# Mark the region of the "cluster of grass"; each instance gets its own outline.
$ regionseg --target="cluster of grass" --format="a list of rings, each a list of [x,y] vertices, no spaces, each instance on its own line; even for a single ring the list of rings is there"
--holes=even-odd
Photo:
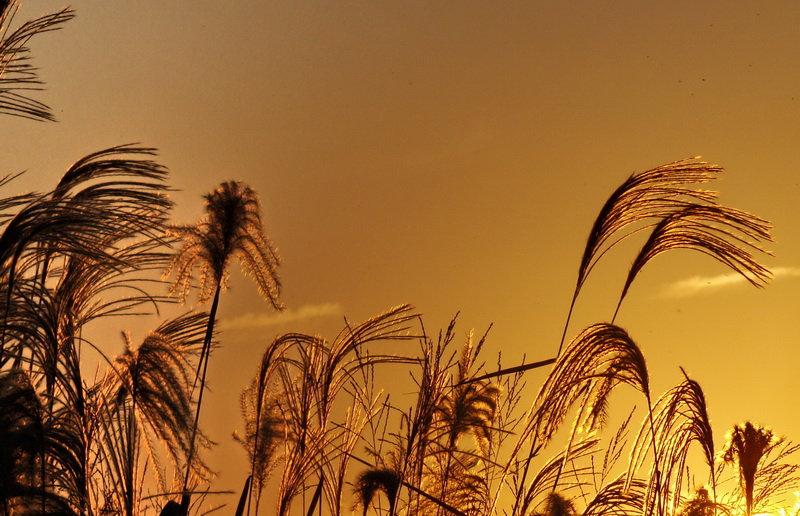
[[[635,174],[610,195],[589,233],[562,339],[554,356],[513,367],[487,367],[480,355],[488,335],[457,337],[456,320],[432,337],[410,305],[398,306],[359,324],[347,324],[333,340],[300,333],[281,334],[266,346],[255,376],[240,398],[245,430],[235,435],[251,465],[234,514],[532,515],[596,515],[753,514],[771,510],[798,482],[797,446],[750,422],[732,428],[726,443],[716,447],[701,386],[689,376],[660,396],[652,392],[645,358],[633,338],[613,320],[585,327],[567,342],[572,308],[595,265],[620,241],[640,232],[645,238],[621,290],[617,311],[640,270],[656,255],[678,248],[703,252],[760,288],[771,275],[755,258],[769,238],[770,224],[756,216],[718,204],[716,193],[697,188],[723,173],[720,167],[691,158]],[[201,427],[206,371],[219,341],[213,329],[230,262],[235,258],[251,276],[271,310],[281,310],[278,257],[264,231],[257,194],[241,183],[228,181],[206,195],[205,216],[192,226],[170,224],[167,171],[157,163],[154,149],[126,144],[81,157],[49,191],[0,197],[0,514],[199,514],[213,510],[212,473],[202,459],[211,443]],[[73,15],[68,9],[10,29],[14,6],[0,3],[0,112],[29,118],[50,120],[50,109],[29,96],[38,79],[26,56],[28,38],[58,27]],[[107,357],[86,329],[96,321],[116,317],[124,323],[184,298],[195,289],[210,311],[192,311],[163,321],[137,343],[125,336],[122,355]],[[643,398],[644,414],[612,425],[607,417],[611,392],[625,384]],[[377,379],[388,369],[411,372],[417,394],[408,407],[388,398]],[[538,390],[525,382],[526,370],[550,368]],[[86,377],[86,353],[100,353],[100,373]],[[689,449],[697,449],[702,463],[690,470]],[[14,176],[5,176],[0,183],[5,191]]]

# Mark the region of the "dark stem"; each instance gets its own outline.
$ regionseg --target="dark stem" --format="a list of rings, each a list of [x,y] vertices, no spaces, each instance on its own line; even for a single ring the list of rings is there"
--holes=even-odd
[[[662,480],[659,465],[659,456],[656,439],[656,435],[654,426],[653,411],[652,405],[649,392],[645,393],[647,402],[648,414],[651,430],[651,435],[653,442],[654,466],[654,472],[656,479],[656,492],[660,492]],[[662,497],[660,495],[658,498],[659,509],[657,514],[662,514],[661,507],[663,503]]]
[[[195,453],[195,444],[204,390],[209,356],[215,321],[216,314],[218,307],[221,288],[221,283],[218,283],[216,289],[209,314],[208,322],[202,350],[198,364],[198,372],[202,366],[202,373],[200,379],[200,391],[198,397],[196,410],[189,447],[189,451],[186,466],[186,473],[183,486],[183,493],[181,501],[182,514],[187,515],[190,501],[191,495],[188,491],[188,485]]]
[[[560,356],[565,340],[571,318],[576,302],[580,289],[580,284],[576,289],[573,295],[568,312],[558,350],[556,357]]]

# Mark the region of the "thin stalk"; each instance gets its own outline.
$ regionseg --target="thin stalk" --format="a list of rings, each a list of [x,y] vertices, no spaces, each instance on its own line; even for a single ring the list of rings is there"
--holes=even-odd
[[[249,511],[249,496],[252,476],[248,476],[247,478],[236,509],[235,516],[242,516],[245,512],[245,506],[247,503]]]
[[[587,394],[582,402],[574,423],[573,423],[565,449],[564,456],[560,464],[554,480],[552,492],[556,492],[557,487],[566,462],[568,460],[570,452],[577,430],[580,421],[583,417],[584,411],[588,402],[589,394]]]
[[[613,316],[611,320],[611,324],[615,324],[616,318],[619,312],[622,302],[624,298],[621,297],[616,306]]]
[[[136,399],[135,387],[132,395],[130,413],[128,414],[127,433],[127,451],[128,457],[125,474],[125,479],[126,491],[124,494],[126,516],[133,516],[134,496],[134,478],[135,460],[134,455],[135,451],[136,431],[135,405]]]
[[[648,416],[650,424],[651,434],[653,441],[654,467],[654,472],[656,479],[656,491],[659,492],[661,488],[661,473],[659,467],[659,456],[657,446],[653,415],[653,410],[649,392],[645,392],[648,410]],[[661,510],[662,500],[659,495],[658,501],[659,505],[658,515],[664,514]]]
[[[571,301],[561,338],[556,356],[556,357],[560,356],[565,340],[571,318],[576,302],[578,295],[580,291],[580,283],[576,288]]]
[[[527,460],[523,469],[523,473],[518,485],[521,486],[523,491],[529,470],[530,465],[533,459],[538,453],[540,447],[537,447],[537,440],[538,434],[534,430],[531,440],[531,445]],[[520,497],[518,492],[515,497],[515,502],[512,510],[512,514],[518,514],[517,510],[518,510],[520,502]],[[523,504],[527,504],[523,499]],[[523,494],[523,498],[527,497]]]
[[[197,407],[194,420],[191,438],[189,444],[189,452],[186,465],[186,473],[183,486],[183,493],[181,501],[181,505],[184,515],[188,514],[188,511],[191,495],[188,491],[188,484],[195,452],[195,445],[199,419],[204,391],[208,362],[216,315],[218,307],[221,288],[221,283],[218,283],[216,288],[209,315],[209,318],[201,354],[198,365],[198,372],[202,363],[202,374],[200,380],[200,391],[198,396]]]

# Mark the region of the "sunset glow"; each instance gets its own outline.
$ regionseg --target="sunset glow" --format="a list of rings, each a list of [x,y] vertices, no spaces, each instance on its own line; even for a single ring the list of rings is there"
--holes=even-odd
[[[37,0],[19,4],[0,3],[0,115],[7,137],[0,149],[0,269],[3,275],[0,368],[0,514],[187,514],[216,514],[425,515],[639,514],[645,516],[800,514],[800,417],[797,413],[800,292],[800,184],[796,155],[800,134],[800,2],[479,2],[475,1],[109,2],[77,0],[68,7]]]

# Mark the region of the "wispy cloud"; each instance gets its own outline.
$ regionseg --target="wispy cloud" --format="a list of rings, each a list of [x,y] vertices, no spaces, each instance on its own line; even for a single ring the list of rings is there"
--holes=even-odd
[[[257,313],[249,312],[234,318],[220,320],[220,324],[223,330],[262,329],[282,325],[287,323],[300,321],[317,318],[335,316],[341,315],[343,311],[340,303],[324,303],[316,305],[306,305],[296,309],[288,308],[281,312],[261,312]]]
[[[775,278],[800,277],[800,267],[776,267],[772,269]]]
[[[747,283],[746,279],[738,273],[730,273],[714,276],[696,276],[675,282],[667,286],[662,292],[663,297],[687,297],[703,293],[709,293],[718,289],[735,285]],[[771,269],[773,274],[773,281],[785,278],[800,277],[800,267],[776,267]]]

